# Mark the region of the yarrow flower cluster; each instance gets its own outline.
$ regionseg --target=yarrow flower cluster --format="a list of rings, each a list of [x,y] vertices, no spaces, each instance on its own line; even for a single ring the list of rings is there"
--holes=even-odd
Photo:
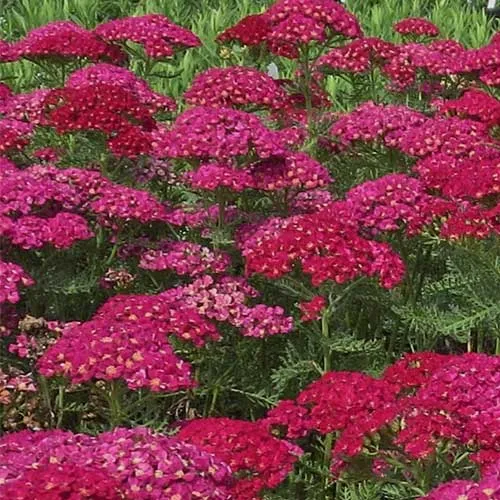
[[[124,59],[124,55],[118,47],[108,44],[95,34],[70,21],[55,21],[30,31],[22,40],[11,45],[11,52],[18,58],[22,57],[30,59],[45,58],[87,58],[91,60],[107,60],[117,63]]]
[[[135,499],[168,498],[172,500],[182,500],[186,498],[198,498],[202,500],[230,500],[231,473],[230,468],[219,459],[193,445],[154,433],[145,428],[126,429],[118,428],[110,432],[102,433],[95,437],[56,430],[39,432],[24,431],[4,436],[0,440],[0,477],[5,492],[17,488],[19,493],[50,485],[48,489],[65,496],[44,496],[35,498],[59,499],[66,498],[116,498]],[[20,496],[22,500],[35,497]],[[50,482],[50,473],[55,481]]]
[[[259,493],[266,488],[275,488],[286,478],[293,468],[294,464],[303,453],[299,447],[270,435],[260,423],[224,418],[206,418],[193,420],[182,424],[179,432],[176,437],[185,442],[193,444],[206,451],[214,454],[228,464],[237,479],[231,489],[231,494],[236,498],[243,500],[252,500],[260,497]]]
[[[173,111],[176,109],[176,103],[172,98],[155,92],[151,89],[146,81],[136,76],[133,72],[119,66],[105,63],[94,64],[76,71],[69,76],[65,86],[68,88],[73,88],[77,89],[102,83],[119,87],[124,89],[133,95],[144,105],[150,107],[153,112],[162,110]],[[95,90],[99,92],[99,86]]]
[[[29,143],[33,130],[33,126],[27,123],[17,120],[9,118],[0,119],[0,155],[11,150],[21,150]]]
[[[252,177],[255,189],[266,191],[274,191],[287,189],[292,190],[307,190],[321,188],[325,187],[334,181],[325,167],[305,153],[299,152],[297,153],[290,153],[282,157],[273,157],[254,164],[250,166],[249,170]]]
[[[195,276],[200,274],[209,273],[219,274],[225,271],[230,265],[230,259],[228,255],[222,252],[211,251],[209,248],[194,243],[184,242],[175,242],[167,240],[159,242],[158,248],[149,249],[143,252],[140,257],[139,267],[144,269],[160,271],[163,270],[171,270],[180,275],[184,275]]]
[[[0,112],[4,117],[20,121],[25,121],[32,125],[41,125],[45,124],[45,100],[52,90],[46,89],[37,89],[27,93],[14,94],[0,102]]]
[[[422,125],[426,122],[426,117],[421,113],[405,106],[393,105],[378,105],[372,102],[366,102],[353,111],[340,117],[331,128],[330,133],[340,141],[340,144],[346,146],[359,141],[364,142],[379,140],[383,141],[387,146],[397,146],[399,142],[399,136],[407,130]]]
[[[109,149],[118,156],[126,156],[133,157],[150,152],[150,138],[149,133],[156,125],[152,117],[153,111],[149,105],[144,104],[144,97],[123,86],[112,83],[99,83],[76,87],[68,87],[51,91],[45,101],[48,110],[47,119],[47,125],[54,127],[59,134],[77,131],[94,130],[102,132],[107,136]]]
[[[283,400],[267,414],[264,424],[292,439],[301,438],[314,431],[320,434],[337,433],[333,450],[332,471],[338,473],[348,465],[350,460],[368,450],[388,467],[385,457],[400,446],[409,459],[425,459],[435,452],[440,443],[449,442],[479,451],[470,457],[482,465],[485,474],[499,472],[492,464],[500,458],[497,399],[498,395],[499,360],[495,357],[480,354],[442,355],[431,353],[409,354],[389,368],[379,380],[357,372],[330,372],[304,389],[295,400]],[[380,435],[386,428],[389,432],[384,434],[393,442],[387,450],[380,443]],[[484,398],[475,396],[483,390]]]
[[[264,44],[271,53],[290,58],[297,58],[299,54],[299,46],[314,41],[322,42],[334,35],[341,35],[348,38],[354,38],[362,35],[361,29],[355,17],[351,14],[339,3],[332,0],[279,0],[262,14],[247,17],[218,36],[219,42],[237,41],[245,45],[255,45]]]
[[[27,470],[18,479],[0,486],[0,494],[5,498],[10,498],[14,500],[29,500],[33,499],[46,500],[62,500],[67,498],[101,500],[119,500],[124,498],[120,488],[120,483],[98,468],[80,466],[72,464],[54,464],[48,463],[40,467]]]
[[[4,236],[10,239],[11,243],[25,249],[39,248],[46,244],[51,245],[58,249],[63,249],[71,247],[75,242],[92,238],[94,234],[90,229],[86,220],[80,215],[63,212],[61,212],[50,218],[43,218],[35,216],[24,216],[17,219],[12,225],[11,229],[5,232]]]
[[[153,155],[157,157],[213,159],[228,161],[237,157],[254,153],[261,158],[267,158],[274,155],[284,155],[286,148],[283,138],[279,133],[269,129],[254,115],[240,111],[227,108],[214,108],[201,106],[187,110],[178,117],[169,131],[157,133]]]
[[[325,309],[327,305],[325,298],[321,296],[316,296],[309,301],[301,302],[298,306],[301,312],[301,321],[310,321],[320,319],[322,313]]]
[[[351,189],[346,195],[346,201],[352,211],[352,215],[359,223],[361,228],[365,229],[374,234],[384,231],[391,231],[398,230],[403,223],[406,227],[407,231],[410,235],[418,233],[436,217],[443,215],[449,210],[453,208],[454,204],[427,194],[421,182],[404,174],[391,174],[372,181],[367,181]]]
[[[260,273],[269,278],[275,279],[291,271],[295,262],[300,261],[304,273],[311,276],[313,286],[317,286],[329,279],[340,284],[363,275],[379,277],[380,284],[388,289],[395,286],[402,280],[404,273],[404,265],[401,259],[387,244],[365,239],[358,234],[357,221],[350,216],[346,202],[337,202],[315,213],[290,217],[279,221],[275,219],[263,224],[245,238],[240,245],[248,273]]]
[[[496,126],[500,120],[500,101],[483,91],[476,89],[471,89],[464,92],[462,96],[456,99],[450,99],[446,100],[442,99],[433,101],[433,105],[437,108],[440,113],[447,115],[455,115],[467,118],[475,119],[491,127]]]
[[[476,499],[493,500],[500,495],[500,479],[497,477],[487,477],[476,484],[472,481],[462,480],[456,480],[445,483],[432,490],[429,494],[420,498],[423,500],[441,500],[447,498],[465,500],[472,500]]]
[[[367,37],[355,40],[339,48],[332,49],[332,50],[318,59],[315,64],[318,69],[325,71],[344,71],[352,73],[364,73],[368,71],[376,65],[383,65],[392,59],[398,52],[395,46],[391,43],[375,37]]]
[[[189,89],[185,92],[184,97],[187,103],[194,106],[233,107],[253,107],[278,108],[285,104],[288,97],[281,85],[274,79],[266,74],[252,68],[240,66],[225,68],[212,68],[205,71],[196,76]]]
[[[69,377],[73,385],[92,380],[108,380],[123,379],[130,389],[148,388],[152,391],[173,392],[194,386],[190,365],[175,355],[163,331],[145,329],[143,324],[131,322],[115,322],[97,319],[84,323],[70,326],[63,330],[61,338],[45,352],[38,362],[38,370],[46,377],[61,375]]]
[[[30,392],[32,393],[37,391],[37,388],[34,382],[32,374],[21,373],[17,373],[16,370],[10,369],[11,373],[6,373],[0,367],[0,405],[9,405],[15,400],[16,394]]]
[[[415,35],[422,36],[435,37],[439,35],[439,28],[434,24],[428,20],[423,18],[407,18],[397,22],[394,26],[394,30],[398,33],[405,35]]]
[[[156,59],[160,59],[172,57],[176,51],[200,46],[201,43],[198,37],[190,31],[175,24],[165,16],[158,14],[151,14],[147,15],[111,20],[96,27],[95,32],[98,36],[105,40],[113,42],[132,42],[143,46],[145,52],[148,57]]]
[[[214,191],[218,189],[225,189],[234,192],[240,192],[254,187],[254,179],[247,169],[239,169],[226,164],[214,163],[201,164],[202,165],[196,169],[185,174],[183,179],[194,189],[208,191]]]
[[[18,265],[11,262],[6,262],[0,259],[0,304],[7,302],[10,303],[17,303],[20,299],[19,287],[21,286],[28,287],[34,285],[34,280]]]

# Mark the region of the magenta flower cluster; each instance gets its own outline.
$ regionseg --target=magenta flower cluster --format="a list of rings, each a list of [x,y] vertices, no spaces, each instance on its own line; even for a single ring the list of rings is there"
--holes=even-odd
[[[118,428],[111,432],[103,433],[95,437],[57,430],[37,432],[24,431],[8,435],[0,439],[0,492],[15,492],[23,500],[28,500],[30,491],[43,494],[43,488],[54,490],[54,495],[37,497],[50,499],[75,498],[137,499],[168,498],[172,500],[182,500],[186,498],[199,498],[205,500],[230,499],[231,472],[228,466],[219,459],[195,446],[176,439],[156,434],[145,428],[126,429]],[[81,490],[90,492],[83,495]]]

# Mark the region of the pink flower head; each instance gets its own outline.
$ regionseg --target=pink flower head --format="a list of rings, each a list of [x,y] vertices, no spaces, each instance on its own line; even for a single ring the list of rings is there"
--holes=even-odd
[[[370,38],[368,37],[355,40],[339,48],[332,49],[330,52],[320,57],[316,63],[317,67],[324,70],[348,71],[354,73],[363,73],[367,71],[374,65],[379,64],[384,64],[398,54],[396,47],[390,43],[378,38]]]
[[[44,115],[45,111],[45,100],[51,91],[48,89],[37,89],[27,93],[15,94],[0,103],[0,113],[4,115],[5,117],[21,121],[26,121],[29,123],[34,125],[45,124],[45,119]]]
[[[73,385],[92,380],[110,380],[123,379],[130,389],[148,388],[154,392],[174,392],[178,390],[193,387],[195,384],[192,378],[190,365],[176,356],[162,331],[146,329],[141,324],[130,322],[113,322],[109,320],[95,320],[65,329],[60,339],[45,352],[38,362],[38,370],[45,376],[63,375],[68,377]]]
[[[30,58],[76,58],[81,57],[93,60],[109,60],[113,62],[121,62],[125,55],[116,47],[105,42],[93,33],[70,21],[55,21],[34,29],[29,32],[26,37],[14,44],[12,49],[19,57]]]
[[[140,103],[150,108],[154,112],[160,110],[165,110],[172,111],[176,109],[176,102],[171,98],[153,91],[145,80],[138,77],[128,69],[115,65],[104,63],[100,63],[83,68],[76,71],[70,75],[66,83],[66,87],[78,89],[98,84],[106,84],[120,87],[135,96]],[[99,92],[98,87],[95,92]]]
[[[250,173],[253,179],[255,189],[266,191],[276,191],[285,189],[296,190],[304,190],[315,189],[325,187],[333,182],[326,168],[307,154],[302,152],[290,153],[282,157],[273,157],[251,165],[250,169]]]
[[[254,115],[241,111],[225,108],[195,107],[184,112],[176,120],[171,129],[163,133],[159,133],[155,142],[153,155],[157,157],[212,159],[224,161],[254,153],[261,158],[284,154],[285,150],[284,138],[278,133],[269,129]]]
[[[11,498],[46,500],[81,499],[116,499],[120,498],[144,500],[167,498],[171,500],[194,498],[218,500],[229,500],[232,481],[230,468],[217,458],[193,445],[152,432],[146,428],[137,427],[132,429],[118,428],[94,437],[55,430],[38,432],[24,431],[5,435],[0,438],[0,481],[9,492],[20,493],[31,487],[44,487],[48,491],[47,496],[36,496],[23,496]],[[51,490],[58,494],[50,496]]]
[[[213,273],[215,274],[224,272],[230,264],[230,259],[228,255],[222,252],[213,251],[208,248],[194,243],[184,242],[174,242],[166,240],[158,244],[158,249],[150,249],[141,254],[140,258],[139,267],[146,269],[159,271],[162,270],[171,270],[180,275],[187,274],[191,276],[207,273]]]
[[[214,163],[210,163],[202,165],[193,171],[187,172],[183,179],[194,189],[209,191],[214,191],[218,189],[224,188],[230,191],[236,192],[240,192],[250,188],[254,187],[253,177],[247,170],[235,168],[224,164]]]
[[[434,24],[427,19],[419,18],[407,18],[397,22],[394,26],[394,30],[398,33],[405,35],[413,35],[434,37],[439,35],[439,28]]]
[[[13,119],[5,118],[0,120],[0,155],[11,150],[21,150],[30,142],[30,138],[33,131],[33,125]]]
[[[148,15],[117,19],[101,24],[95,29],[95,33],[100,37],[108,41],[125,43],[130,41],[143,46],[145,52],[148,57],[156,59],[168,58],[174,55],[175,51],[201,46],[199,38],[192,32],[175,24],[165,16],[158,14],[150,14]]]
[[[14,225],[7,235],[11,240],[12,243],[26,249],[39,248],[48,243],[58,249],[63,249],[71,247],[75,242],[92,238],[94,234],[89,228],[86,220],[80,215],[63,212],[61,212],[51,218],[42,218],[35,216],[24,216],[17,219]]]
[[[239,66],[225,68],[211,68],[196,76],[190,88],[185,92],[184,97],[188,104],[196,106],[231,107],[243,107],[247,106],[269,108],[278,108],[283,105],[288,96],[278,82],[266,74],[255,69]]]
[[[10,262],[6,262],[0,259],[0,304],[7,302],[12,303],[17,303],[20,299],[18,287],[22,286],[27,287],[34,285],[34,280],[18,265]]]
[[[419,233],[437,217],[446,214],[454,205],[439,198],[427,194],[421,182],[404,174],[389,174],[373,181],[368,181],[358,185],[349,191],[346,196],[347,203],[352,210],[352,216],[359,222],[360,227],[376,234],[381,231],[391,231],[398,230],[402,224],[406,226],[407,234],[412,235]]]

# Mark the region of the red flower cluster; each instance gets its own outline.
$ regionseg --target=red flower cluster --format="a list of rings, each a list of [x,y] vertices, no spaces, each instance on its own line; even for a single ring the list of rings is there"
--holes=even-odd
[[[278,0],[270,8],[260,15],[246,17],[234,26],[228,29],[218,36],[219,42],[237,41],[245,45],[254,45],[265,44],[268,50],[278,55],[290,58],[297,58],[299,54],[299,46],[314,41],[323,41],[335,35],[342,35],[349,38],[354,38],[362,35],[361,29],[356,18],[351,14],[339,3],[332,0]]]
[[[131,42],[142,45],[147,56],[156,59],[161,59],[173,56],[176,51],[183,49],[197,47],[201,45],[199,38],[192,32],[175,24],[165,16],[158,14],[147,15],[117,19],[98,25],[94,32],[104,40],[115,42]]]
[[[208,452],[214,454],[229,465],[237,479],[232,487],[231,492],[235,499],[248,500],[259,498],[263,489],[277,487],[292,470],[294,464],[302,454],[302,449],[284,440],[271,436],[260,423],[224,418],[206,418],[189,421],[182,425],[180,431],[176,437],[185,442],[191,443]]]
[[[500,101],[483,91],[476,89],[471,89],[464,92],[462,96],[457,99],[443,100],[435,100],[433,103],[440,113],[448,115],[455,115],[467,118],[475,119],[491,127],[497,126],[500,121]]]
[[[325,281],[332,280],[338,283],[343,283],[363,275],[378,276],[382,286],[388,288],[394,287],[403,279],[404,265],[401,259],[387,244],[365,239],[358,234],[357,221],[350,216],[348,205],[343,202],[336,202],[324,209],[312,214],[294,216],[280,221],[275,219],[263,224],[243,241],[240,246],[248,273],[259,273],[274,279],[290,272],[295,262],[299,261],[305,274],[310,275],[314,286],[318,286]]]
[[[59,134],[75,131],[90,130],[96,130],[104,133],[108,138],[108,144],[112,152],[118,156],[135,157],[149,152],[151,139],[149,133],[155,126],[151,108],[145,105],[142,97],[122,86],[114,83],[96,83],[75,88],[69,87],[51,91],[44,104],[48,107],[47,124],[55,128]]]
[[[120,488],[120,483],[98,468],[80,466],[73,464],[64,464],[60,465],[48,463],[38,468],[29,469],[17,479],[0,486],[0,496],[14,500],[62,500],[69,499],[82,500],[86,499],[93,500],[119,500],[124,498]]]
[[[327,305],[324,297],[320,296],[316,296],[309,301],[301,302],[298,306],[301,312],[301,321],[311,321],[315,320],[320,319],[322,313]]]
[[[438,440],[452,440],[466,445],[500,451],[500,432],[497,402],[500,394],[500,358],[477,354],[467,354],[460,356],[451,356],[449,361],[432,373],[429,379],[407,403],[407,409],[403,415],[405,424],[398,436],[396,442],[404,447],[406,453],[416,457],[426,456],[434,450]]]
[[[294,439],[305,436],[310,432],[315,431],[323,435],[333,432],[341,433],[348,429],[356,427],[359,432],[358,438],[354,443],[356,448],[349,451],[350,455],[360,453],[363,441],[363,435],[375,431],[383,425],[396,417],[395,406],[398,388],[382,380],[378,380],[361,373],[360,372],[330,372],[304,389],[295,400],[282,400],[277,407],[269,411],[265,421],[268,427],[281,429],[287,437]],[[348,452],[343,446],[342,453]]]
[[[286,93],[278,82],[266,74],[252,68],[240,66],[225,68],[212,68],[196,76],[190,88],[185,92],[184,97],[188,104],[196,106],[231,107],[249,107],[278,108],[284,105],[288,97]]]

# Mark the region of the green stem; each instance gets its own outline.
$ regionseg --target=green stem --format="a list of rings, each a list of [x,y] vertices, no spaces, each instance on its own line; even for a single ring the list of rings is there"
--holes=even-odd
[[[321,328],[322,336],[324,341],[323,354],[323,368],[325,372],[331,371],[332,367],[331,352],[328,343],[330,337],[329,332],[329,328],[330,308],[326,308],[322,315],[321,322]]]
[[[307,116],[307,125],[309,129],[311,127],[313,106],[311,89],[312,77],[310,64],[309,57],[309,47],[307,44],[303,46],[302,50],[303,82],[303,91],[305,100]]]
[[[325,470],[329,470],[331,461],[333,442],[333,433],[328,433],[325,437],[324,444],[323,461],[323,465]],[[329,496],[328,495],[329,482],[330,478],[329,474],[325,475],[323,490],[322,494],[323,500],[327,500]]]
[[[41,389],[42,396],[49,413],[49,427],[53,427],[54,423],[54,419],[55,415],[52,407],[49,389],[47,379],[41,375],[39,378],[39,385]]]
[[[109,385],[110,390],[108,395],[108,399],[110,412],[110,424],[112,428],[119,426],[122,420],[123,414],[121,404],[121,392],[119,384],[116,380],[112,380]]]

